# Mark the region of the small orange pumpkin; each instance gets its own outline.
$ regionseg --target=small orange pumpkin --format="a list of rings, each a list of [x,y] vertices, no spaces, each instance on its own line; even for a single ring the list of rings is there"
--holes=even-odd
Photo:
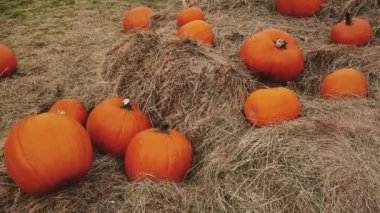
[[[363,72],[353,69],[338,69],[327,75],[323,80],[321,84],[321,96],[327,99],[334,98],[338,99],[342,98],[359,97],[367,97],[368,90],[367,87],[367,80]]]
[[[276,7],[278,11],[282,14],[292,16],[301,17],[305,17],[312,16],[319,12],[321,9],[322,4],[326,1],[323,0],[276,0]]]
[[[177,32],[178,36],[183,39],[187,38],[199,41],[200,43],[208,45],[212,44],[213,40],[213,32],[211,26],[206,22],[202,20],[196,20],[188,23],[179,28]]]
[[[148,29],[150,26],[151,18],[153,14],[153,10],[149,8],[144,6],[139,6],[141,7],[136,7],[131,9],[125,13],[123,21],[124,29],[127,31],[134,29]]]
[[[115,157],[120,157],[124,154],[126,147],[132,138],[138,133],[143,130],[150,128],[151,126],[149,119],[144,113],[137,108],[137,104],[128,99],[116,98],[109,98],[97,105],[90,114],[87,121],[87,129],[95,145],[103,151]]]
[[[0,44],[0,78],[2,77],[6,77],[11,75],[16,71],[17,65],[17,61],[15,53],[10,48],[3,44]]]
[[[49,110],[49,112],[53,112],[68,116],[73,118],[79,122],[83,125],[85,123],[87,116],[85,107],[84,107],[80,101],[76,99],[67,98],[58,101],[53,104]]]
[[[92,147],[89,135],[85,129],[77,122],[64,116],[49,112],[29,117],[18,123],[10,132],[6,141],[4,151],[6,168],[9,175],[22,190],[33,195],[43,195],[51,192],[68,182],[80,179],[88,173],[92,162]]]
[[[254,91],[247,99],[244,106],[244,112],[246,117],[251,123],[257,127],[260,127],[285,121],[294,119],[300,116],[301,106],[299,99],[295,93],[288,89],[283,87],[276,87],[278,88],[261,89]]]
[[[302,71],[304,66],[303,53],[300,49],[296,40],[289,34],[278,29],[269,28],[255,34],[245,40],[241,47],[240,55],[242,60],[249,68],[257,71],[259,75],[264,76],[276,81],[282,82],[295,80],[299,76]]]
[[[359,18],[352,18],[350,13],[346,13],[345,20],[333,26],[331,30],[331,38],[334,43],[341,44],[361,46],[367,45],[370,41],[372,37],[372,29],[370,24],[367,20]]]
[[[192,158],[192,151],[190,143],[186,137],[177,131],[170,129],[166,126],[158,128],[152,128],[138,133],[131,141],[126,149],[125,158],[125,167],[126,175],[132,180],[139,180],[143,179],[160,180],[180,182],[184,179],[190,167]]]
[[[182,26],[192,21],[197,20],[205,20],[205,15],[203,11],[198,7],[193,6],[193,7],[188,8],[183,10],[179,13],[177,15],[177,22],[179,26]]]

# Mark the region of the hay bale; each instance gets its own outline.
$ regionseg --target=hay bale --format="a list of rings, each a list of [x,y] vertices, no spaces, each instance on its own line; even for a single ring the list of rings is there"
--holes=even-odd
[[[380,7],[380,2],[377,0],[349,0],[345,1],[337,0],[330,0],[325,3],[321,12],[321,16],[326,16],[330,18],[334,18],[343,17],[346,12],[350,12],[355,15],[362,15],[366,13],[371,13],[376,14],[375,10]]]
[[[310,50],[305,53],[306,61],[305,69],[296,86],[298,93],[309,96],[319,96],[319,87],[320,83],[326,75],[336,69],[348,67],[364,71],[367,77],[369,88],[369,96],[376,99],[380,99],[380,92],[379,87],[380,75],[379,71],[380,63],[376,58],[380,57],[380,48],[375,46],[370,46],[362,48],[357,48],[349,46],[343,46],[337,45],[333,46],[324,46],[314,50]]]
[[[327,18],[325,17],[331,18],[344,17],[344,12],[350,12],[356,15],[361,15],[369,12],[370,13],[376,14],[375,12],[376,8],[379,8],[380,4],[378,0],[349,0],[345,1],[339,0],[329,0],[322,6],[321,17]],[[275,9],[275,5],[274,1],[270,0],[257,0],[253,1],[243,0],[189,0],[185,1],[188,5],[197,4],[212,11],[217,10],[230,10],[238,8],[244,8],[247,10],[256,10],[258,6],[266,5],[265,7],[273,10]]]
[[[193,143],[195,150],[195,157],[200,160],[207,154],[202,147],[207,146],[217,146],[216,143],[205,144],[204,136],[211,128],[219,126],[226,131],[237,131],[238,125],[244,123],[241,111],[245,98],[256,86],[256,82],[249,72],[237,68],[235,64],[225,57],[221,55],[214,49],[201,46],[189,40],[183,42],[175,37],[164,37],[152,32],[143,32],[129,35],[127,39],[113,50],[109,52],[104,68],[104,77],[115,84],[115,92],[119,95],[132,98],[138,100],[142,109],[150,115],[152,121],[156,125],[162,122],[168,123],[174,128],[178,128],[189,136]]]
[[[143,109],[149,113],[155,124],[166,119],[188,135],[192,141],[195,152],[195,161],[186,185],[182,187],[186,197],[200,209],[213,209],[219,211],[242,210],[254,209],[258,211],[302,210],[313,211],[327,210],[333,212],[356,210],[379,210],[377,190],[379,186],[380,163],[372,163],[380,149],[377,145],[380,132],[374,127],[380,123],[379,116],[378,87],[379,74],[375,69],[380,66],[373,58],[379,52],[375,46],[365,49],[336,46],[332,48],[325,46],[315,50],[306,50],[306,66],[304,74],[300,81],[292,85],[302,97],[304,107],[301,118],[295,121],[261,129],[251,128],[239,113],[244,100],[250,91],[260,86],[258,79],[242,66],[236,55],[227,52],[239,42],[221,46],[230,36],[220,38],[213,49],[200,46],[190,41],[180,41],[174,37],[167,37],[148,32],[127,35],[126,41],[111,51],[105,64],[104,77],[113,82],[118,94],[139,99]],[[323,76],[331,70],[341,66],[349,66],[361,68],[371,77],[372,100],[329,102],[313,98],[319,94],[319,83]],[[210,199],[203,201],[196,200],[206,193]],[[366,159],[358,156],[359,152],[367,153]],[[364,118],[368,116],[374,118],[369,122]],[[363,169],[370,164],[370,171]],[[174,206],[182,206],[183,202]],[[363,59],[363,52],[367,52]]]
[[[219,194],[224,195],[225,209],[250,209],[254,207],[256,211],[264,211],[277,212],[281,210],[286,211],[297,211],[317,212],[321,211],[334,212],[343,212],[352,211],[357,212],[376,211],[380,209],[377,202],[379,185],[379,164],[374,162],[378,155],[378,137],[379,131],[369,126],[378,124],[379,120],[369,123],[365,122],[365,116],[377,116],[380,110],[374,109],[366,112],[371,106],[380,106],[374,103],[369,104],[362,101],[351,103],[344,102],[328,104],[320,100],[311,101],[303,100],[304,109],[302,117],[298,121],[260,130],[248,130],[234,143],[228,143],[213,150],[207,159],[208,163],[202,171],[210,176],[217,175],[217,181],[211,181]],[[359,109],[366,111],[350,118],[347,116]],[[348,107],[339,113],[337,111],[342,110],[341,103]],[[364,156],[357,153],[367,153]]]
[[[172,124],[172,126],[195,131],[203,130],[206,126],[221,122],[229,116],[235,117],[240,115],[232,111],[240,111],[243,101],[250,91],[256,86],[255,79],[244,69],[237,69],[236,65],[227,58],[219,54],[217,50],[201,46],[190,40],[183,42],[175,37],[163,37],[153,32],[143,32],[129,35],[126,41],[108,54],[108,59],[105,64],[104,74],[105,78],[116,83],[116,91],[119,95],[139,100],[142,109],[149,113],[154,123],[164,120]],[[229,109],[228,111],[220,109]]]
[[[258,0],[254,1],[246,0],[233,0],[235,1],[229,0],[190,0],[188,1],[190,5],[195,4],[199,5],[206,9],[211,11],[220,10],[232,10],[238,8],[244,8],[255,9],[254,7],[265,4],[265,5],[273,7],[275,5],[269,0]]]

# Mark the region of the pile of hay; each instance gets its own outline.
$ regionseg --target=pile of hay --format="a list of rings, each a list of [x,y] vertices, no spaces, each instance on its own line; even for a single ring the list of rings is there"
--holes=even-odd
[[[155,18],[159,27],[155,32],[130,33],[107,54],[102,75],[114,88],[115,94],[136,99],[143,110],[148,113],[154,124],[166,122],[187,135],[192,142],[195,158],[190,172],[185,182],[180,184],[164,183],[129,182],[123,173],[122,161],[116,161],[107,156],[96,156],[91,173],[82,182],[46,197],[34,198],[19,192],[0,168],[0,206],[6,210],[20,211],[29,209],[36,210],[77,211],[81,209],[87,211],[116,211],[120,210],[185,212],[191,211],[208,212],[252,211],[265,212],[380,212],[380,62],[380,38],[376,37],[369,46],[363,48],[343,47],[331,44],[328,37],[329,26],[337,21],[328,16],[299,19],[281,16],[272,10],[269,1],[240,1],[216,0],[209,3],[208,21],[214,26],[215,42],[213,47],[205,47],[191,41],[182,41],[174,36],[176,26],[172,16],[178,11],[171,6],[164,14],[158,14]],[[273,126],[257,129],[246,122],[241,112],[244,101],[250,92],[257,88],[279,85],[258,78],[254,73],[243,66],[239,58],[239,47],[243,38],[264,27],[276,27],[287,31],[296,37],[305,53],[306,63],[304,72],[299,81],[287,84],[299,94],[303,105],[300,119]],[[370,80],[370,97],[366,99],[339,101],[327,101],[319,97],[319,82],[330,70],[347,66],[363,70]],[[378,28],[380,23],[372,21],[373,27]],[[374,5],[380,13],[379,4]]]
[[[323,9],[321,14],[333,18],[339,17],[343,17],[344,13],[346,12],[350,12],[353,14],[358,15],[367,14],[373,16],[378,15],[377,10],[380,6],[380,2],[377,0],[349,0],[345,1],[337,0],[331,0],[326,2]]]

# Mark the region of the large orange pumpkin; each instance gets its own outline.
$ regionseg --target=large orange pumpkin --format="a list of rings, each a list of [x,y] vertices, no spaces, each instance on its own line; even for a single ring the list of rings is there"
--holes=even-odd
[[[367,97],[367,80],[363,72],[353,69],[338,69],[327,75],[323,80],[321,84],[321,95],[325,98],[329,99],[330,98],[335,98],[340,99],[338,98],[361,97]]]
[[[137,108],[137,104],[128,99],[118,98],[110,98],[105,100],[95,107],[88,117],[87,124],[87,129],[95,145],[106,153],[115,157],[119,157],[123,156],[127,145],[134,136],[141,131],[150,128],[151,126],[149,119],[144,113]]]
[[[179,26],[182,26],[192,21],[197,20],[205,20],[205,15],[203,11],[198,7],[193,6],[193,7],[188,8],[183,10],[179,13],[177,15],[177,22]]]
[[[149,8],[144,6],[139,6],[141,7],[136,7],[131,9],[125,13],[123,21],[124,29],[127,31],[134,29],[148,29],[150,26],[151,18],[153,14],[153,10]]]
[[[75,119],[76,120],[82,124],[84,124],[86,120],[87,116],[85,107],[84,107],[80,101],[76,99],[66,98],[65,98],[54,103],[49,110],[49,112],[53,112],[68,116]]]
[[[213,32],[211,26],[206,22],[202,20],[196,20],[188,23],[184,25],[178,29],[177,33],[180,38],[187,38],[192,39],[198,41],[203,44],[209,45],[212,44],[213,40]]]
[[[331,38],[334,43],[341,44],[361,46],[364,46],[368,44],[372,37],[372,29],[370,24],[367,20],[359,18],[352,18],[350,13],[346,13],[346,17],[345,20],[333,26],[331,30]]]
[[[278,29],[269,28],[255,34],[245,40],[241,47],[240,55],[242,60],[248,67],[257,71],[259,75],[264,76],[276,81],[282,82],[294,80],[299,76],[303,69],[304,65],[303,54],[298,45],[298,42],[289,34]]]
[[[282,14],[291,16],[302,17],[312,16],[319,12],[321,9],[322,4],[326,1],[322,0],[276,0],[276,7],[278,11]]]
[[[192,151],[190,143],[187,138],[176,130],[168,129],[166,125],[160,128],[152,128],[141,132],[134,137],[129,144],[126,150],[125,157],[125,167],[126,175],[132,180],[139,180],[143,179],[160,180],[180,182],[184,179],[190,167],[192,158]]]
[[[0,44],[0,78],[2,77],[6,77],[12,75],[16,70],[17,66],[17,62],[15,53],[8,47],[2,44]]]
[[[38,195],[46,194],[72,181],[77,180],[85,176],[89,171],[92,161],[92,148],[90,138],[87,132],[79,123],[72,119],[49,112],[29,117],[18,123],[10,132],[7,138],[4,149],[5,161],[7,172],[18,186],[24,191],[31,194]]]
[[[261,89],[254,91],[247,99],[244,106],[244,112],[247,119],[254,125],[258,127],[279,123],[285,121],[294,119],[300,116],[301,106],[299,99],[295,93],[288,89],[283,87],[276,87],[278,88]]]

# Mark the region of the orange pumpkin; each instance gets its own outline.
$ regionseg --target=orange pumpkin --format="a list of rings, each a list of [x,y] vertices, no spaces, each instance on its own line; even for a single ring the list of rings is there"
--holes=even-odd
[[[0,78],[2,77],[6,77],[12,75],[16,70],[17,66],[17,62],[15,53],[8,47],[2,44],[0,44]]]
[[[49,110],[49,112],[53,112],[68,116],[75,119],[76,120],[82,124],[84,124],[86,120],[87,116],[85,107],[82,104],[79,100],[75,99],[66,98],[58,101],[53,104]]]
[[[138,133],[131,141],[126,149],[125,158],[125,167],[126,175],[132,180],[139,180],[143,179],[160,180],[180,182],[184,179],[190,167],[192,158],[192,151],[190,143],[186,137],[177,131],[170,129],[166,126],[157,129],[153,128]]]
[[[359,18],[352,18],[350,13],[346,13],[346,17],[345,20],[333,26],[331,30],[331,38],[334,43],[341,44],[361,46],[367,45],[370,41],[372,37],[372,29],[370,24],[367,20]]]
[[[278,29],[270,28],[252,35],[244,41],[241,47],[240,55],[242,60],[249,68],[257,71],[259,75],[264,76],[276,81],[282,82],[294,80],[299,76],[303,69],[304,65],[303,54],[298,45],[298,42],[289,34]]]
[[[205,15],[203,11],[198,7],[193,6],[193,7],[188,8],[183,10],[179,13],[177,15],[177,22],[179,26],[182,26],[192,21],[197,20],[205,20]]]
[[[276,87],[278,88],[261,89],[254,91],[247,99],[244,106],[244,112],[246,117],[251,123],[257,127],[260,127],[285,121],[294,119],[300,116],[301,106],[299,99],[295,93],[288,89],[283,87]]]
[[[153,10],[147,7],[143,6],[139,7],[137,7],[133,8],[126,12],[124,16],[123,22],[124,28],[127,31],[134,29],[148,29],[150,26],[151,18],[153,14]]]
[[[127,145],[134,136],[141,131],[151,127],[150,121],[144,113],[137,108],[137,104],[128,99],[116,98],[110,98],[105,100],[94,108],[90,114],[87,121],[87,129],[95,145],[106,153],[115,157],[119,157],[123,156]]]
[[[359,97],[367,97],[367,80],[363,72],[353,69],[339,69],[334,71],[330,74],[325,77],[321,84],[321,95],[325,98],[329,99],[330,98],[335,98],[340,99],[338,98]]]
[[[211,26],[206,22],[202,20],[196,20],[188,23],[179,28],[177,32],[178,36],[183,39],[187,38],[199,41],[200,43],[208,45],[212,44],[213,40],[213,32]]]
[[[322,0],[276,0],[276,7],[278,11],[282,14],[291,16],[302,17],[312,16],[319,12],[321,9],[322,4],[326,1]]]
[[[7,138],[4,149],[5,161],[7,172],[18,186],[25,192],[36,195],[43,195],[53,191],[69,182],[80,179],[88,173],[92,162],[92,148],[90,138],[85,129],[77,122],[64,116],[49,112],[29,117],[18,123],[10,132]]]

